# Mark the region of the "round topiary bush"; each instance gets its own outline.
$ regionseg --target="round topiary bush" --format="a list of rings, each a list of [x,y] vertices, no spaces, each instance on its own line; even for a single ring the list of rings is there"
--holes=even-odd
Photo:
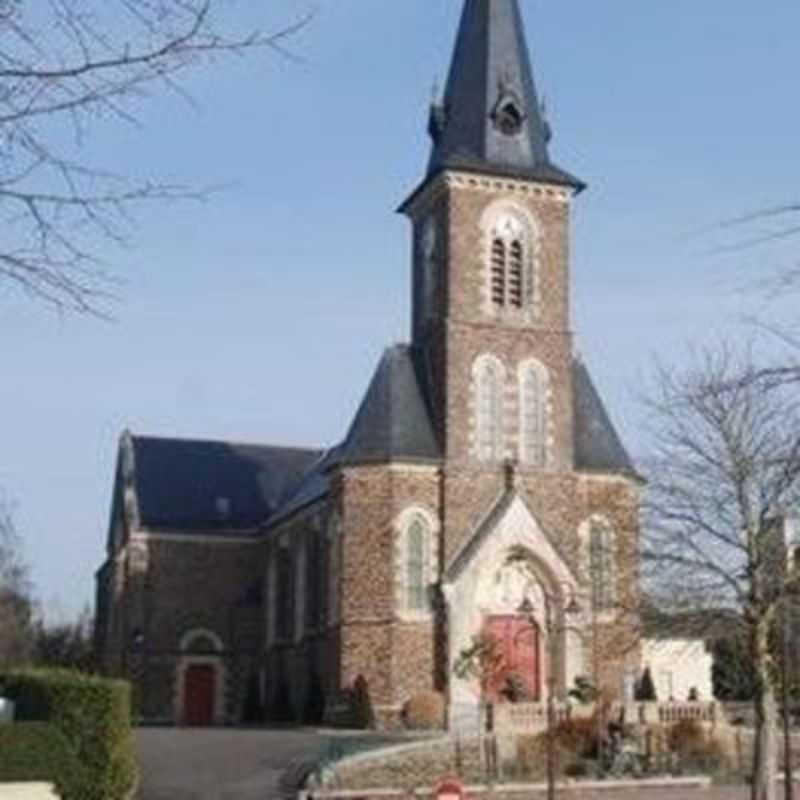
[[[411,730],[442,730],[445,725],[445,702],[442,694],[434,691],[425,691],[414,695],[403,705],[403,720],[406,727]]]

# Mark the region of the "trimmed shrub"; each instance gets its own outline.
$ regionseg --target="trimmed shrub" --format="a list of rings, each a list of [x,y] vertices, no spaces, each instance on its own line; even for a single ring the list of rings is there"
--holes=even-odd
[[[598,748],[598,725],[595,717],[576,717],[564,721],[557,726],[554,732],[560,749],[577,757],[584,758],[596,757]]]
[[[368,683],[364,677],[360,675],[356,679],[353,686],[351,707],[354,724],[356,728],[365,729],[373,729],[377,726]]]
[[[694,720],[680,720],[672,725],[669,729],[667,736],[669,750],[682,755],[692,753],[700,750],[705,746],[706,738],[702,725],[698,722]]]
[[[722,743],[704,728],[702,724],[694,720],[681,720],[670,727],[667,735],[668,745],[671,751],[677,755],[679,762],[682,767],[707,771],[717,771],[727,767],[729,760],[726,756]]]
[[[53,784],[63,800],[81,800],[89,778],[63,733],[53,723],[31,722],[0,727],[0,782],[43,782]]]
[[[426,691],[415,694],[404,704],[402,713],[405,726],[411,730],[429,731],[443,729],[445,724],[445,702],[442,694],[434,691]]]
[[[541,781],[545,779],[547,771],[548,736],[547,732],[533,735],[529,734],[518,737],[517,742],[517,760],[512,771],[516,773],[516,777],[531,781]],[[554,750],[556,774],[563,776],[566,770],[578,761],[577,753],[564,745],[565,744],[554,731]]]
[[[131,728],[130,685],[121,681],[113,681],[64,670],[24,670],[0,673],[0,680],[6,695],[16,702],[17,719],[21,722],[28,721],[51,722],[62,733],[88,776],[79,800],[122,800],[130,791],[135,781],[136,769]]]

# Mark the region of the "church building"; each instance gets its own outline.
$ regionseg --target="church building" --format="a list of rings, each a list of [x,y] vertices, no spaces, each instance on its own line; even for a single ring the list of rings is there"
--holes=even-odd
[[[423,691],[443,694],[451,728],[475,723],[482,692],[498,702],[544,701],[551,691],[561,698],[583,677],[619,698],[626,676],[641,666],[637,601],[640,480],[583,362],[574,353],[570,305],[570,216],[584,183],[550,160],[551,134],[537,94],[518,0],[466,0],[445,93],[430,111],[431,156],[420,182],[399,209],[410,221],[412,312],[409,342],[386,349],[348,432],[337,446],[310,450],[217,442],[160,439],[124,432],[120,441],[105,559],[97,574],[97,649],[105,671],[133,680],[143,719],[184,724],[223,724],[267,718],[352,723],[354,708],[367,700],[376,725],[399,726],[406,702]],[[488,683],[456,674],[453,667],[477,637],[491,637],[502,656],[503,674]]]

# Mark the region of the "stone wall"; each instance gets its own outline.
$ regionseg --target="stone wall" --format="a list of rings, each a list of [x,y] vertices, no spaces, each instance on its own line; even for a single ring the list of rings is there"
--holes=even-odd
[[[182,722],[181,665],[189,659],[205,659],[217,668],[216,722],[236,722],[242,719],[249,684],[258,670],[263,644],[263,602],[259,592],[264,570],[263,547],[260,542],[232,539],[137,533],[130,542],[135,558],[129,558],[124,591],[121,596],[124,639],[128,644],[121,667],[133,683],[140,716],[144,720]],[[218,638],[221,647],[213,652],[192,653],[190,635],[194,631],[207,632]]]
[[[342,481],[343,537],[341,678],[343,687],[352,687],[359,677],[366,681],[376,715],[389,719],[398,717],[405,701],[415,693],[436,688],[436,638],[441,635],[435,615],[413,620],[402,618],[399,607],[400,553],[397,544],[401,531],[397,518],[411,507],[420,509],[435,521],[439,519],[439,500],[440,482],[438,468],[393,466],[345,468]]]

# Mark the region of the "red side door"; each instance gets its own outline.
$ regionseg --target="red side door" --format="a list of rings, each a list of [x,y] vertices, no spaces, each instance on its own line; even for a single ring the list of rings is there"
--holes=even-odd
[[[538,701],[541,696],[539,630],[526,618],[514,615],[490,617],[486,623],[486,634],[492,637],[497,644],[500,666],[487,685],[487,700],[496,703],[509,701],[510,678],[524,689],[525,697],[530,701]]]
[[[185,723],[190,726],[210,726],[214,719],[215,667],[207,665],[192,665],[187,670],[185,680],[185,704],[184,715]]]

